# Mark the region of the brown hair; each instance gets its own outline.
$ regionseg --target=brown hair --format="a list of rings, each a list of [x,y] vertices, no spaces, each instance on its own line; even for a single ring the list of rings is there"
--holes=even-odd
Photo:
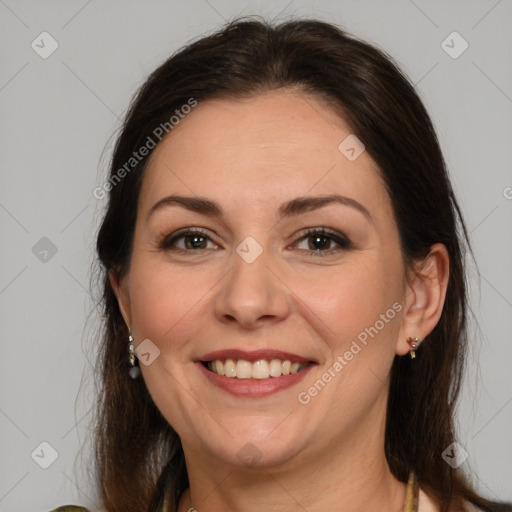
[[[408,266],[426,257],[432,244],[444,243],[450,256],[450,276],[444,307],[439,323],[418,350],[416,360],[396,356],[392,367],[386,426],[385,451],[391,471],[399,481],[406,482],[410,470],[414,470],[423,489],[440,502],[442,511],[462,509],[465,499],[487,510],[506,510],[505,505],[494,504],[478,496],[459,469],[452,469],[440,455],[455,439],[453,416],[460,387],[467,342],[467,300],[465,268],[465,248],[470,249],[467,233],[448,176],[433,125],[413,86],[385,53],[330,24],[314,20],[294,20],[274,26],[264,21],[242,19],[230,23],[219,31],[179,50],[150,75],[131,104],[115,147],[110,172],[111,180],[161,123],[167,122],[172,113],[193,98],[199,102],[216,97],[233,98],[290,87],[324,98],[344,118],[379,167],[391,199],[400,236],[404,264]],[[180,494],[189,486],[180,438],[154,405],[142,378],[132,382],[128,375],[127,330],[107,275],[113,269],[122,275],[129,268],[139,192],[150,151],[110,190],[108,206],[97,239],[97,250],[101,264],[105,322],[99,361],[102,387],[98,399],[95,454],[98,484],[104,505],[109,512],[155,511],[162,507],[165,494],[170,501],[171,510],[176,510]]]

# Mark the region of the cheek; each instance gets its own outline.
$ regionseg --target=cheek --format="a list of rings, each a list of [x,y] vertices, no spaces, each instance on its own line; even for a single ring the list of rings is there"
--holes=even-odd
[[[162,349],[172,339],[173,349],[185,343],[187,338],[191,337],[193,332],[200,324],[198,316],[201,310],[202,303],[207,299],[208,290],[212,288],[214,281],[211,275],[205,281],[206,273],[191,269],[181,270],[164,263],[156,263],[147,259],[135,257],[132,263],[132,269],[130,277],[130,289],[133,323],[132,330],[138,339],[149,338]]]
[[[369,253],[353,259],[345,265],[323,269],[307,277],[305,272],[293,285],[293,289],[310,310],[325,326],[323,332],[327,333],[325,340],[333,350],[342,350],[362,333],[360,339],[364,339],[365,330],[376,324],[379,331],[391,334],[389,327],[396,323],[398,306],[393,309],[393,304],[401,301],[400,288],[399,265],[376,253]],[[381,320],[381,314],[386,318]]]

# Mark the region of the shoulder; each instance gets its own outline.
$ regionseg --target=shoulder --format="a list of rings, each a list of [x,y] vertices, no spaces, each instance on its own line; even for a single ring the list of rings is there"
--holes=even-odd
[[[418,501],[418,512],[439,512],[440,509],[437,503],[427,494],[420,488],[419,492]]]

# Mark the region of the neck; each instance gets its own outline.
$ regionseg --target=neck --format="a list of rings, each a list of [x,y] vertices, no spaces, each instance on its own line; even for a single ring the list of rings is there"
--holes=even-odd
[[[184,446],[190,485],[180,500],[179,512],[186,512],[192,509],[198,512],[223,512],[227,510],[235,512],[274,512],[286,510],[306,510],[310,512],[324,512],[328,510],[341,510],[348,512],[392,510],[402,512],[405,500],[406,484],[396,480],[390,471],[384,453],[384,440],[385,414],[381,411],[377,417],[367,418],[366,427],[358,425],[352,434],[343,433],[344,439],[333,439],[320,450],[314,450],[314,454],[307,455],[303,452],[287,462],[277,467],[258,469],[225,465],[216,458],[207,456]]]

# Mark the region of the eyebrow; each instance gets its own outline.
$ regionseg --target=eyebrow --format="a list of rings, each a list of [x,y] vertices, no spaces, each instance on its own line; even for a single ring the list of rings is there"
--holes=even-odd
[[[336,203],[350,207],[362,213],[369,221],[374,222],[370,213],[361,203],[352,198],[336,194],[312,197],[299,197],[282,204],[278,211],[280,219],[298,215],[319,209],[331,204]],[[158,201],[152,206],[147,215],[146,221],[157,211],[163,208],[175,205],[182,207],[190,211],[212,217],[223,218],[223,211],[221,207],[213,201],[203,197],[192,197],[176,195],[171,195],[163,198]]]

